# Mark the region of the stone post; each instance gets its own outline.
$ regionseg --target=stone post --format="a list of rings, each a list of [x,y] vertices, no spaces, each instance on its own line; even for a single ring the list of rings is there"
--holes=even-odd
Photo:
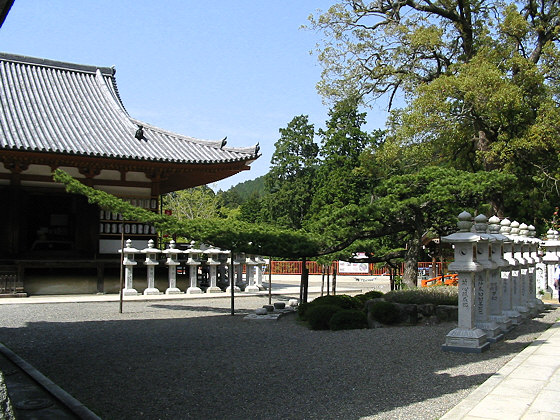
[[[139,252],[139,250],[131,247],[132,242],[129,238],[125,243],[125,248],[119,251],[119,253],[124,252],[123,260],[123,264],[125,267],[125,283],[123,291],[123,296],[134,296],[138,295],[138,291],[133,288],[133,268],[138,264],[134,259],[134,254]]]
[[[174,240],[171,240],[169,244],[169,248],[163,251],[164,254],[167,255],[167,259],[165,263],[168,267],[168,273],[169,287],[166,289],[165,294],[181,294],[182,292],[177,288],[176,284],[176,280],[177,266],[180,264],[178,260],[178,254],[181,254],[183,251],[176,249],[176,244]]]
[[[560,241],[557,240],[557,233],[554,229],[547,230],[547,239],[542,245],[545,250],[545,254],[541,260],[546,264],[546,291],[550,291],[553,298],[558,299],[558,291],[554,287],[554,273],[556,268],[560,261],[560,257],[558,255],[558,250],[560,246]]]
[[[496,240],[490,243],[490,258],[497,266],[490,271],[490,318],[498,324],[502,332],[507,332],[511,330],[512,326],[512,322],[504,313],[503,303],[504,299],[504,281],[502,278],[502,271],[508,266],[508,262],[503,257],[503,242],[509,240],[504,235],[500,234],[500,219],[496,216],[492,216],[488,221],[488,234]]]
[[[245,264],[246,262],[246,269],[247,287],[245,288],[245,292],[254,293],[260,291],[259,287],[254,284],[254,277],[255,267],[257,263],[250,254],[246,259]]]
[[[142,294],[147,295],[159,295],[160,291],[155,287],[155,266],[159,264],[157,260],[157,254],[161,252],[159,249],[154,248],[154,242],[151,238],[148,242],[148,247],[140,251],[146,255],[144,263],[147,267],[147,287]]]
[[[452,243],[454,247],[455,261],[449,265],[449,271],[458,273],[458,288],[459,292],[458,313],[458,327],[450,331],[446,336],[446,340],[442,347],[442,351],[470,352],[479,353],[488,349],[489,345],[485,332],[475,326],[474,274],[482,270],[482,266],[475,261],[476,255],[476,242],[480,240],[480,236],[470,232],[472,225],[472,217],[468,212],[464,212],[459,215],[458,232],[442,238],[442,241]]]
[[[207,256],[207,261],[206,263],[209,267],[209,276],[210,284],[205,293],[222,293],[222,291],[217,285],[217,268],[220,264],[217,256],[220,252],[220,249],[211,248],[204,251]]]
[[[511,231],[511,222],[506,218],[501,221],[500,233],[504,235],[507,239],[503,243],[503,255],[508,264],[507,266],[502,269],[502,278],[504,286],[503,292],[503,313],[510,319],[513,326],[516,326],[520,324],[522,319],[521,315],[515,308],[513,297],[513,290],[514,288],[512,272],[517,262],[513,257],[513,242],[509,235]]]
[[[512,271],[512,279],[513,283],[512,296],[512,302],[514,306],[514,309],[518,311],[525,320],[529,315],[529,308],[525,306],[522,299],[526,293],[526,277],[527,271],[525,258],[524,260],[522,250],[524,239],[519,235],[520,231],[520,223],[514,220],[511,224],[510,238],[513,242],[513,258],[515,262]]]
[[[201,294],[202,290],[198,287],[197,283],[198,277],[197,275],[198,271],[198,267],[201,263],[199,257],[202,252],[203,251],[199,249],[192,248],[185,251],[184,252],[189,255],[186,263],[189,267],[189,271],[190,285],[186,290],[186,294]]]
[[[228,263],[228,255],[231,251],[224,250],[220,250],[217,256],[217,258],[220,264],[217,268],[218,273],[219,277],[219,282],[217,283],[223,286],[230,286],[229,285],[229,280],[226,280],[226,270]]]
[[[503,334],[499,326],[490,316],[491,290],[490,277],[491,273],[497,269],[497,263],[490,259],[490,249],[491,243],[496,242],[495,238],[487,233],[487,219],[485,215],[481,214],[474,219],[475,223],[475,232],[480,238],[477,243],[477,248],[476,261],[483,269],[475,273],[475,322],[476,326],[485,332],[487,340],[491,342],[495,342],[503,339]]]

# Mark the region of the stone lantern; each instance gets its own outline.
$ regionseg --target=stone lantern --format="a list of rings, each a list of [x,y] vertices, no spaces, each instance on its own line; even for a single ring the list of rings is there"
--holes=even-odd
[[[119,253],[124,253],[123,258],[123,264],[125,267],[125,285],[123,291],[123,296],[134,296],[138,295],[137,290],[133,288],[133,268],[138,264],[134,259],[134,254],[139,252],[139,250],[131,247],[132,242],[129,238],[125,243],[125,248],[119,250]]]
[[[245,262],[246,266],[246,271],[247,285],[244,291],[250,293],[255,293],[260,291],[259,287],[254,284],[254,280],[255,268],[258,264],[253,257],[254,256],[248,255]]]
[[[511,222],[506,218],[501,221],[500,233],[508,239],[503,241],[503,255],[508,264],[502,271],[502,278],[504,282],[503,299],[503,312],[511,321],[513,326],[519,325],[521,322],[521,315],[515,307],[514,294],[514,288],[518,287],[516,283],[514,285],[514,279],[512,273],[514,270],[517,262],[513,257],[513,242],[510,236],[511,228]],[[517,281],[518,276],[516,276],[515,281]]]
[[[237,286],[243,286],[244,283],[243,278],[243,267],[245,264],[246,259],[244,253],[237,253],[235,258],[234,261],[234,265],[236,282],[235,282]]]
[[[186,289],[186,294],[201,294],[202,290],[197,285],[198,275],[197,277],[198,268],[201,264],[200,259],[200,255],[203,251],[199,249],[191,248],[183,252],[189,255],[186,263],[189,267],[189,272],[190,286]]]
[[[255,284],[261,291],[266,289],[263,285],[263,275],[265,268],[264,268],[266,265],[266,261],[260,255],[256,255],[254,259],[257,264],[256,267],[256,279]]]
[[[525,305],[521,298],[526,294],[526,284],[527,265],[523,255],[522,247],[523,249],[524,239],[519,235],[520,231],[520,223],[514,220],[511,224],[510,239],[512,239],[513,248],[512,249],[513,253],[514,265],[512,268],[512,283],[513,287],[512,292],[512,303],[515,309],[521,314],[522,318],[527,318],[529,314],[529,310]]]
[[[521,277],[523,281],[521,289],[521,305],[527,308],[530,316],[536,316],[538,312],[534,298],[536,292],[534,286],[533,281],[535,262],[531,255],[531,247],[532,241],[529,236],[529,228],[525,223],[521,223],[519,228],[520,228],[519,234],[521,241],[521,256],[525,261],[525,266],[521,271]]]
[[[446,336],[446,340],[442,347],[443,351],[474,352],[478,353],[488,349],[489,345],[485,332],[475,326],[475,316],[474,277],[477,272],[482,271],[482,266],[475,261],[476,255],[476,243],[481,239],[479,235],[470,232],[472,225],[472,216],[467,212],[462,212],[459,216],[458,226],[460,231],[442,238],[443,242],[450,242],[454,247],[454,261],[448,266],[449,270],[458,274],[458,289],[459,293],[458,310],[458,327],[449,332]]]
[[[488,341],[493,342],[503,339],[503,335],[499,326],[490,316],[491,293],[490,289],[491,273],[495,271],[498,266],[496,262],[491,259],[491,244],[497,240],[486,232],[488,228],[487,223],[487,219],[485,215],[481,214],[474,219],[475,223],[475,232],[480,238],[477,243],[477,248],[476,261],[482,268],[482,270],[475,272],[475,321],[476,327],[481,329],[485,332]]]
[[[159,264],[157,260],[157,254],[161,253],[161,251],[154,247],[154,242],[151,238],[148,242],[148,247],[140,251],[146,255],[144,263],[147,267],[147,287],[142,294],[147,295],[159,295],[160,291],[155,287],[155,266]]]
[[[529,274],[531,279],[530,298],[535,305],[538,312],[540,312],[544,307],[543,301],[536,297],[538,291],[537,284],[537,267],[542,263],[542,259],[539,254],[539,249],[541,242],[536,236],[536,230],[533,225],[529,225],[528,228],[529,246],[529,250],[530,256],[533,261],[533,265],[529,267]]]
[[[165,264],[168,266],[168,273],[169,287],[166,289],[165,294],[181,294],[182,292],[177,288],[176,284],[176,280],[177,266],[181,264],[178,260],[179,254],[182,254],[182,250],[176,249],[176,244],[174,240],[171,240],[169,244],[169,248],[163,251],[163,252],[167,257]]]
[[[221,250],[215,248],[211,248],[204,251],[207,256],[207,260],[206,264],[209,266],[209,270],[210,284],[205,293],[221,293],[222,291],[217,285],[217,268],[220,264],[220,261],[218,260],[218,256],[221,252]]]
[[[496,263],[496,268],[490,271],[490,318],[498,324],[503,333],[511,330],[512,326],[512,322],[504,312],[504,307],[503,303],[504,297],[504,280],[502,277],[502,273],[509,264],[503,257],[503,243],[510,240],[500,233],[500,219],[496,216],[492,216],[488,221],[488,234],[496,240],[490,243],[490,259]]]
[[[236,284],[236,272],[238,268],[240,263],[235,259],[233,257],[233,251],[230,251],[229,257],[227,261],[227,263],[229,267],[229,283],[226,289],[226,292],[231,293],[231,288],[233,284],[234,292],[239,292],[242,290]],[[233,266],[232,268],[232,264],[233,262]]]
[[[560,241],[558,241],[558,232],[550,228],[547,232],[547,240],[542,243],[542,245],[545,250],[545,254],[541,260],[546,264],[546,282],[547,290],[550,290],[553,297],[558,299],[558,291],[554,287],[554,273],[560,261],[558,253],[560,249]]]

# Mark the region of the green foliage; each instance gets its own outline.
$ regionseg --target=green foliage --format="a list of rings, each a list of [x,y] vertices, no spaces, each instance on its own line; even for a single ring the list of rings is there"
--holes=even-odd
[[[360,329],[368,327],[366,314],[362,311],[358,310],[347,309],[349,310],[342,310],[334,313],[330,319],[329,326],[331,330],[339,330]]]
[[[105,192],[88,187],[73,178],[64,171],[57,169],[53,175],[55,181],[64,184],[68,192],[87,196],[90,203],[96,204],[104,209],[123,214],[124,220],[136,220],[143,223],[152,223],[159,232],[178,235],[193,240],[226,249],[260,255],[275,255],[283,257],[297,258],[316,255],[320,253],[321,243],[314,235],[301,231],[285,230],[266,224],[257,224],[228,219],[203,219],[181,220],[171,216],[157,214],[130,204]]]
[[[318,297],[311,302],[311,306],[320,305],[336,305],[343,309],[360,309],[361,305],[352,297],[348,295],[326,295],[321,297]]]
[[[305,313],[305,316],[309,324],[311,329],[316,330],[326,330],[330,329],[329,323],[333,315],[337,312],[342,310],[340,306],[332,304],[316,304],[309,307]]]
[[[428,304],[428,303],[436,305],[458,305],[458,288],[454,286],[435,286],[433,287],[418,288],[412,289],[400,290],[396,290],[389,292],[384,295],[384,299],[391,302],[410,304]]]
[[[218,207],[219,199],[212,189],[206,186],[200,186],[192,188],[169,193],[163,196],[163,210],[170,210],[175,217],[180,220],[203,218],[214,218],[219,217]]]
[[[353,298],[358,301],[361,302],[362,306],[369,300],[378,298],[382,298],[384,296],[384,292],[372,290],[362,294],[355,295]]]
[[[377,321],[388,325],[397,323],[399,320],[399,312],[396,306],[392,302],[384,301],[377,301],[370,305],[369,306],[369,314]]]

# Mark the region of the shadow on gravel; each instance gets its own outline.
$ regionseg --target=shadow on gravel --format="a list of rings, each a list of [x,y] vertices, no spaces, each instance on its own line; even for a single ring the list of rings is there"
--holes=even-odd
[[[495,371],[497,359],[503,364],[527,345],[520,337],[535,339],[554,322],[552,311],[544,318],[529,320],[506,336],[506,340],[492,345],[488,352],[481,354],[465,354],[442,352],[440,348],[445,336],[454,326],[450,324],[331,332],[309,330],[290,317],[280,321],[245,321],[242,316],[226,316],[227,309],[201,306],[152,304],[147,306],[164,311],[168,318],[152,319],[153,314],[138,315],[143,306],[133,313],[117,315],[99,312],[100,303],[73,305],[34,305],[32,311],[16,306],[0,306],[0,341],[26,360],[104,419],[255,419],[272,418],[295,419],[356,419],[383,414],[396,408],[404,408],[431,399],[430,412],[415,413],[417,418],[438,418],[458,402],[450,403],[446,396],[482,383]],[[25,321],[24,327],[10,327],[9,317]],[[79,317],[71,318],[74,310],[79,312]]]
[[[150,307],[162,309],[166,309],[178,311],[195,312],[212,312],[222,314],[231,314],[231,308],[221,308],[205,306],[199,306],[179,305],[155,304],[151,304]],[[234,309],[234,313],[237,315],[246,315],[249,311],[241,309]]]

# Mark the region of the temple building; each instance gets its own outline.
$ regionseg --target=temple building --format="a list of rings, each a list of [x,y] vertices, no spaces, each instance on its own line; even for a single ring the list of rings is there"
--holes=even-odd
[[[85,197],[66,193],[63,187],[52,180],[52,170],[60,168],[87,185],[129,200],[133,204],[158,212],[162,194],[214,182],[248,169],[250,164],[260,156],[258,145],[245,148],[227,148],[225,140],[212,141],[202,140],[170,132],[130,117],[123,104],[117,88],[114,68],[75,64],[4,53],[0,53],[0,221],[0,273],[15,270],[21,287],[28,293],[80,293],[117,291],[118,284],[108,283],[107,270],[118,265],[117,251],[120,247],[120,231],[143,247],[149,239],[157,240],[157,232],[150,226],[128,221],[123,223],[119,215],[106,212],[89,203]]]

